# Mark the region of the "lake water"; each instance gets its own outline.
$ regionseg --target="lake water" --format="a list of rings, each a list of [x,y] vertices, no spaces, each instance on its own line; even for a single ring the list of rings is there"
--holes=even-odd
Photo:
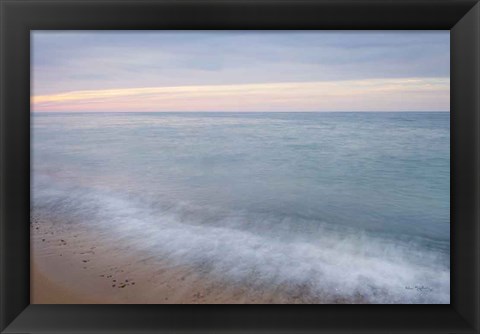
[[[356,113],[36,113],[32,115],[32,207],[34,211],[58,215],[64,223],[84,224],[88,229],[108,229],[123,242],[129,242],[133,248],[201,269],[206,274],[219,275],[229,280],[271,286],[308,286],[314,294],[349,299],[359,295],[367,301],[375,303],[450,303],[450,113]]]

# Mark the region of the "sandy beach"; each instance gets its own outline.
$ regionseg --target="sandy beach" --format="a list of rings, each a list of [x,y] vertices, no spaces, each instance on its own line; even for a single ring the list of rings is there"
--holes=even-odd
[[[139,257],[139,254],[109,242],[101,242],[88,231],[82,231],[66,224],[61,225],[36,217],[31,218],[31,303],[36,304],[185,304],[205,303],[209,304],[260,303],[319,303],[320,301],[301,291],[294,292],[287,288],[284,290],[280,287],[260,289],[251,285],[231,282],[197,272],[193,269],[149,257]]]

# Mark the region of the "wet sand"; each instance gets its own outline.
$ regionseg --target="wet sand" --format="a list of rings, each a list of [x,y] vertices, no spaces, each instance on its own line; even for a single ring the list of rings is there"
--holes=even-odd
[[[105,242],[108,236],[94,235],[89,231],[82,231],[73,224],[55,224],[39,217],[31,217],[31,302],[35,304],[178,304],[186,303],[191,304],[201,303],[212,304],[253,303],[257,304],[274,303],[319,303],[320,301],[301,291],[290,291],[281,287],[265,288],[231,282],[199,272],[194,269],[172,263],[147,254],[142,254],[130,249],[121,242]]]
[[[96,299],[92,296],[86,297],[56,283],[45,275],[33,265],[31,269],[32,280],[31,281],[31,303],[36,304],[97,304],[106,303],[107,300]]]

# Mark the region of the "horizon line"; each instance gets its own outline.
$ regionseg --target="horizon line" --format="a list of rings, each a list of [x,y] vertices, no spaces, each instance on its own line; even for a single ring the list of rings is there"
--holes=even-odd
[[[96,114],[102,114],[125,113],[132,113],[136,114],[147,113],[450,113],[450,110],[433,110],[427,111],[423,110],[394,110],[388,111],[368,110],[356,111],[343,110],[339,111],[30,111],[31,114],[45,114],[43,113],[58,114],[64,113],[73,114],[85,113]]]

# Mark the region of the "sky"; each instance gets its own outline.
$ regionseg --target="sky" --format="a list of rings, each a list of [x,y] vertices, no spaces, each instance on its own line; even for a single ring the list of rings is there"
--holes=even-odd
[[[31,35],[32,49],[31,65],[32,85],[31,107],[33,112],[94,112],[227,111],[231,112],[308,111],[450,111],[450,31],[33,31]]]

